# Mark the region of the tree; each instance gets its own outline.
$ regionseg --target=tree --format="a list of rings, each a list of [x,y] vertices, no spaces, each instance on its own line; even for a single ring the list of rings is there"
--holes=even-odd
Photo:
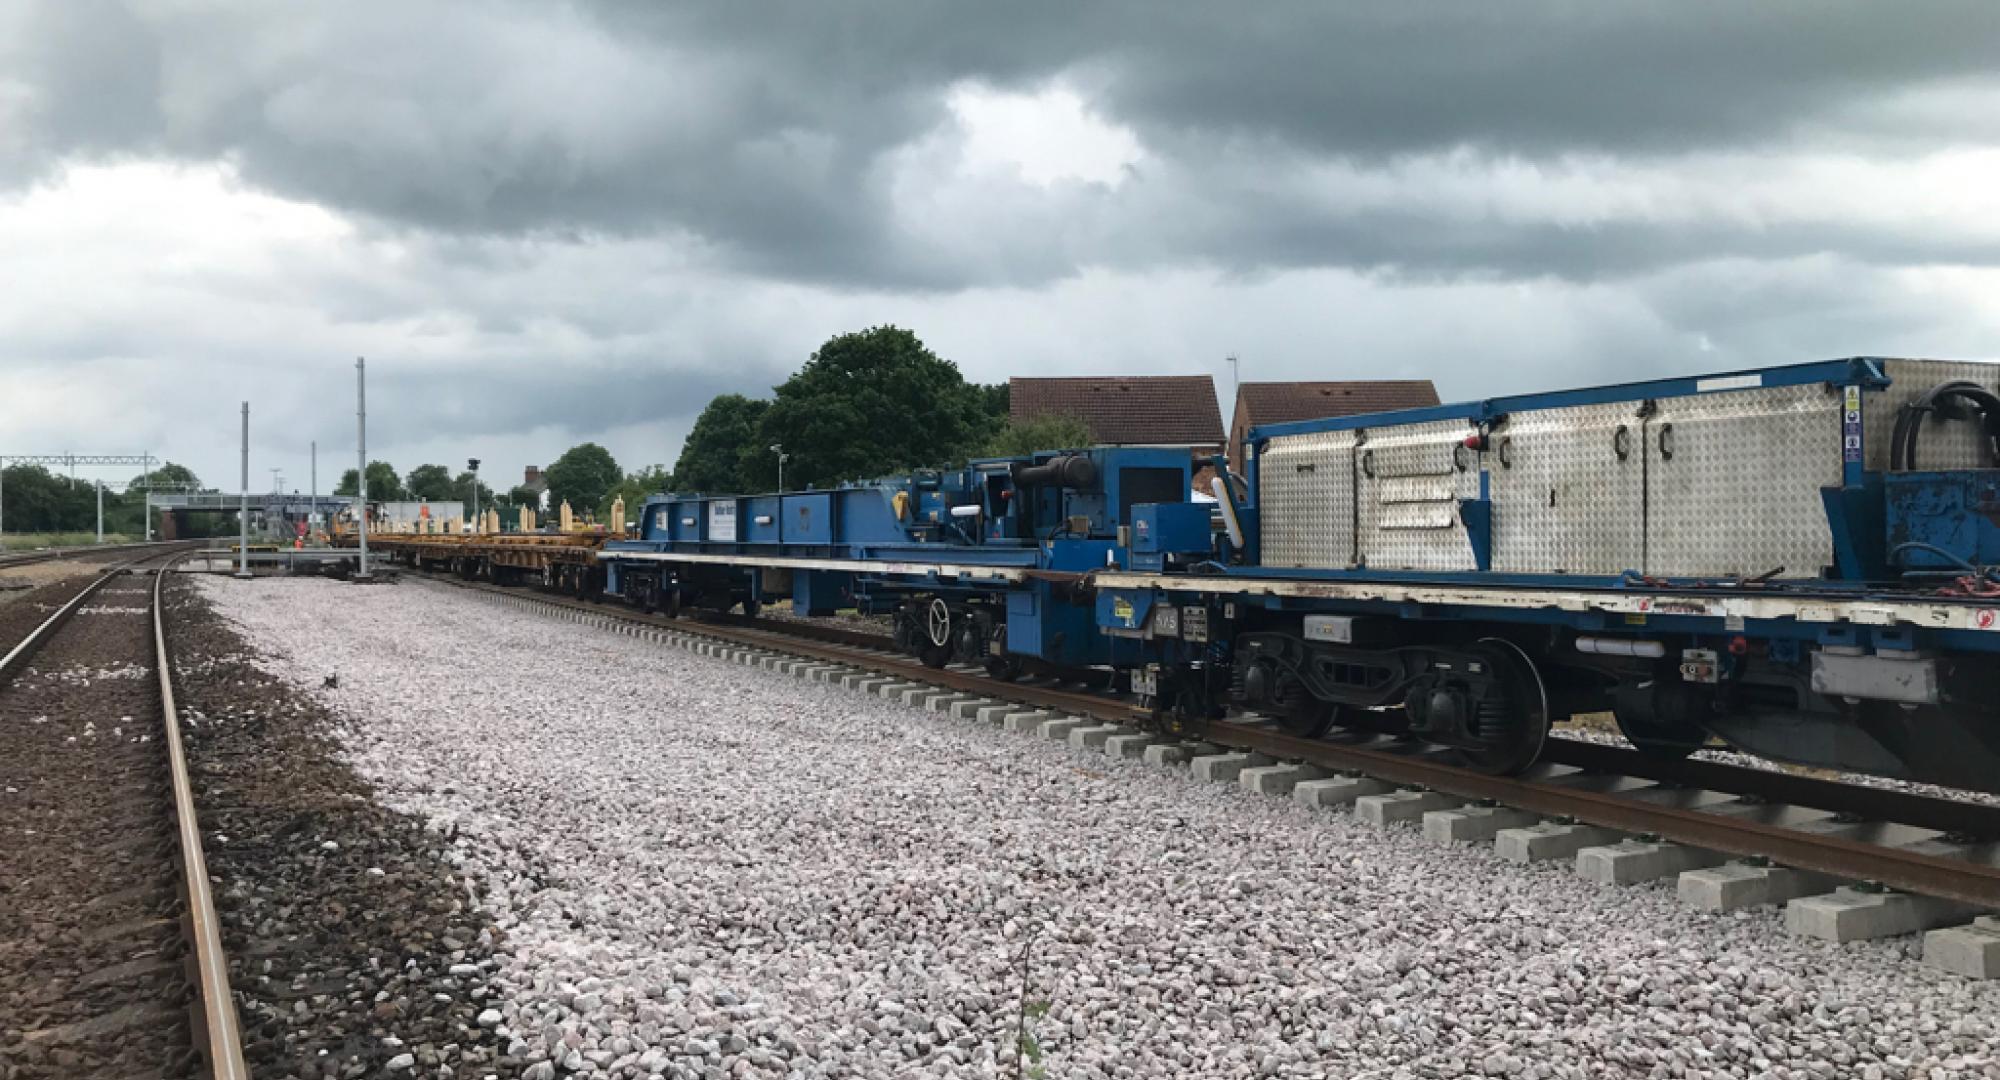
[[[482,509],[498,506],[493,490],[482,481],[476,481],[476,474],[467,470],[459,473],[451,482],[451,494],[445,497],[457,500],[464,504],[467,513],[471,512],[474,502],[475,483],[477,492],[477,506]]]
[[[384,461],[370,461],[367,467],[368,487],[368,497],[372,502],[403,501],[407,494],[397,473],[393,466]],[[357,496],[357,470],[347,468],[333,493],[337,496]]]
[[[1032,419],[1010,422],[989,439],[983,451],[984,456],[999,457],[1025,456],[1039,451],[1088,447],[1093,441],[1089,428],[1080,418],[1067,415],[1050,415]]]
[[[638,509],[648,496],[669,490],[673,483],[673,478],[661,464],[653,464],[626,475],[620,483],[605,494],[597,509],[598,520],[609,523],[612,503],[619,498],[624,498],[624,513],[628,519],[636,520]]]
[[[976,385],[974,388],[980,397],[983,411],[1003,422],[1007,420],[1010,414],[1011,386],[1007,381],[995,384],[985,385]]]
[[[588,442],[569,449],[544,471],[552,507],[566,501],[578,514],[590,512],[602,502],[605,495],[623,479],[623,475],[611,454],[596,443]]]
[[[776,389],[774,400],[759,423],[759,436],[739,462],[752,486],[769,491],[777,482],[777,459],[767,446],[779,443],[791,457],[786,466],[786,486],[793,488],[870,477],[913,467],[944,465],[963,460],[983,442],[994,425],[978,389],[966,383],[956,366],[932,353],[914,333],[890,325],[834,337],[824,344],[793,377]]]
[[[451,474],[445,466],[437,464],[422,464],[409,471],[405,484],[405,489],[410,500],[443,501],[454,497],[454,486]],[[371,490],[374,479],[371,473]]]
[[[749,489],[740,467],[746,454],[758,446],[759,424],[771,403],[727,393],[712,399],[697,419],[685,441],[673,471],[674,482],[681,490],[719,494],[741,493]]]
[[[539,511],[541,506],[539,493],[525,485],[517,485],[508,491],[505,497],[505,504],[510,507],[529,507]]]
[[[173,485],[176,489],[200,490],[200,480],[188,467],[172,462],[166,462],[149,473],[136,474],[128,483],[128,488],[143,490],[149,478],[156,486]]]

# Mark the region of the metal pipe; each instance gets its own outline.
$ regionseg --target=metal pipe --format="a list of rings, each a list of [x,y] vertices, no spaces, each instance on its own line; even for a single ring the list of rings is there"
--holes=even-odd
[[[1574,645],[1579,652],[1596,655],[1658,659],[1665,656],[1665,645],[1661,641],[1646,639],[1627,639],[1603,637],[1578,637]]]
[[[366,581],[369,577],[367,563],[367,494],[365,432],[365,358],[358,358],[356,362],[357,378],[357,456],[358,460],[356,514],[359,553],[356,579]]]
[[[241,472],[239,517],[240,521],[239,556],[239,567],[235,576],[240,579],[246,579],[252,576],[248,568],[248,543],[249,531],[248,522],[249,500],[248,492],[249,458],[249,403],[244,401],[241,408]]]
[[[1219,474],[1211,480],[1211,490],[1215,497],[1222,513],[1227,533],[1232,546],[1240,553],[1244,547],[1244,533],[1240,523],[1225,474]]]

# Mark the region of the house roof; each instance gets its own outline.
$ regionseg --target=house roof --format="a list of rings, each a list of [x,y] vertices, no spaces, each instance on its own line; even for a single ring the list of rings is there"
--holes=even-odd
[[[1018,421],[1058,415],[1074,416],[1085,423],[1098,443],[1219,446],[1225,441],[1219,407],[1211,375],[1186,376],[1096,376],[1034,378],[1010,378],[1010,418]]]
[[[1431,380],[1377,380],[1371,381],[1287,382],[1264,382],[1242,383],[1237,391],[1250,426],[1327,418],[1438,405],[1441,401]]]

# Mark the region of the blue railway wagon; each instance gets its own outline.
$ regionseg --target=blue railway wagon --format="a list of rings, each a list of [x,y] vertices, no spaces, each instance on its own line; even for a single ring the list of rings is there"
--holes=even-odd
[[[1138,645],[1147,664],[1136,680],[1168,727],[1195,729],[1229,703],[1272,712],[1301,734],[1343,723],[1410,732],[1457,749],[1473,764],[1504,772],[1534,760],[1553,719],[1607,710],[1634,744],[1657,754],[1683,755],[1715,738],[1780,760],[2000,791],[2000,694],[1988,655],[2000,647],[2000,402],[1994,365],[1864,358],[1480,401],[1412,411],[1274,426],[1252,432],[1251,502],[1240,509],[1247,550],[1195,573],[1124,571],[1096,575],[1098,630]]]
[[[1108,569],[1161,568],[1182,555],[1207,559],[1212,549],[1206,509],[1189,509],[1192,462],[1187,449],[1097,448],[973,462],[962,469],[922,472],[829,490],[754,496],[663,495],[644,504],[638,538],[608,543],[599,557],[607,572],[607,591],[650,608],[676,610],[685,605],[754,611],[764,602],[789,600],[801,614],[826,614],[844,606],[892,614],[897,642],[937,667],[957,660],[982,663],[998,677],[1013,677],[1032,664],[1064,669],[1131,668],[1145,659],[1130,642],[1097,633],[1086,582],[1090,574]],[[1135,557],[1131,534],[1141,532]]]

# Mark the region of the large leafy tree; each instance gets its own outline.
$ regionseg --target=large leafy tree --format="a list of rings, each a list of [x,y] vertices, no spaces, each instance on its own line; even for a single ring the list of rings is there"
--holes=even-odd
[[[481,510],[497,507],[498,502],[492,489],[482,481],[478,481],[476,475],[468,470],[463,470],[451,482],[450,494],[446,498],[456,499],[464,504],[468,514],[473,507],[475,488],[477,492],[477,505]]]
[[[979,395],[983,410],[991,416],[1002,422],[1008,419],[1010,412],[1011,388],[1009,383],[1002,382],[996,384],[976,385],[975,390]]]
[[[149,473],[136,474],[128,483],[128,487],[132,489],[143,490],[147,481],[151,481],[156,485],[173,485],[177,488],[197,490],[201,487],[198,477],[186,466],[171,462],[166,462]]]
[[[618,498],[623,498],[625,516],[631,520],[636,520],[640,507],[648,496],[668,490],[673,486],[673,478],[661,464],[654,464],[627,474],[621,482],[605,494],[597,509],[598,520],[609,523],[612,504]]]
[[[697,419],[686,439],[672,475],[676,487],[683,491],[719,494],[735,494],[749,490],[741,464],[759,447],[759,424],[771,403],[734,394],[725,394],[712,399]]]
[[[863,478],[912,467],[946,465],[965,459],[982,444],[995,425],[985,394],[966,382],[956,366],[932,353],[913,332],[890,325],[834,337],[825,343],[793,377],[776,389],[775,398],[759,422],[759,437],[740,460],[747,482],[766,491],[777,484],[777,459],[767,446],[780,443],[789,457],[784,473],[788,489]]]
[[[405,500],[409,496],[393,465],[383,461],[370,461],[367,467],[368,487],[368,498],[376,502]],[[338,496],[354,496],[358,494],[357,469],[347,469],[332,494]]]
[[[607,493],[621,482],[623,475],[612,455],[598,444],[587,442],[571,448],[553,462],[545,472],[552,509],[565,500],[577,514],[591,512],[602,503]]]
[[[453,479],[447,467],[439,464],[422,464],[410,470],[405,481],[405,489],[411,499],[435,501],[446,500],[455,497]]]

